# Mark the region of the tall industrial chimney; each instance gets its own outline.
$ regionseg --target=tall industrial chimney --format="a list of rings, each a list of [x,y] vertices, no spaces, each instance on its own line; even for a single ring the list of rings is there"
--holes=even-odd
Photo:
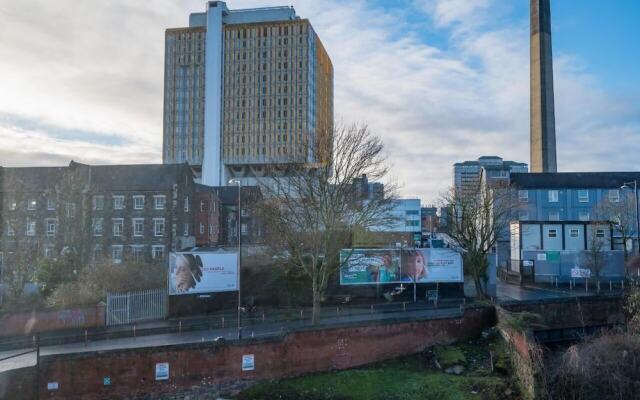
[[[553,76],[551,26],[550,0],[531,0],[530,7],[531,28],[530,37],[530,172],[557,172],[555,122]]]

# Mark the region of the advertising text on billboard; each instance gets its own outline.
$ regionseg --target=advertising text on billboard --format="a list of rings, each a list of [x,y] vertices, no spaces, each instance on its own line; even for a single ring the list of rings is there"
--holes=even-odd
[[[238,258],[237,253],[205,252],[198,252],[188,253],[185,252],[181,253],[171,253],[169,260],[169,295],[195,294],[216,292],[237,291],[238,275]]]
[[[347,285],[414,282],[420,283],[453,282],[463,282],[462,262],[460,254],[454,250],[442,248],[417,248],[415,249],[343,249],[340,254],[340,280],[342,285]]]

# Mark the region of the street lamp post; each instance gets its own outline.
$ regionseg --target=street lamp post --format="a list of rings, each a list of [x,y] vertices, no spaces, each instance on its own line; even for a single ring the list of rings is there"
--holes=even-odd
[[[237,231],[238,263],[237,283],[238,291],[238,297],[237,301],[238,305],[237,312],[237,329],[238,339],[241,339],[241,272],[241,181],[237,179],[232,179],[227,183],[232,184],[236,184],[238,187],[238,199],[237,222]]]
[[[640,256],[640,209],[638,195],[638,181],[634,180],[633,182],[625,182],[621,188],[622,189],[626,189],[630,188],[630,185],[633,184],[635,201],[636,207],[636,242],[637,252]]]

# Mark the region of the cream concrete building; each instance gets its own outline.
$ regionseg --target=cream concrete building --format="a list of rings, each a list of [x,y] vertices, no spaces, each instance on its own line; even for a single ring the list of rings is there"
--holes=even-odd
[[[292,7],[276,7],[242,10],[228,10],[224,2],[209,1],[205,13],[190,14],[189,28],[167,29],[165,39],[165,83],[163,161],[167,163],[187,162],[202,170],[202,183],[215,186],[224,185],[229,178],[240,179],[245,184],[255,184],[256,178],[269,175],[275,168],[285,172],[287,165],[314,165],[328,161],[327,152],[333,128],[333,70],[330,58],[308,20],[297,17]]]

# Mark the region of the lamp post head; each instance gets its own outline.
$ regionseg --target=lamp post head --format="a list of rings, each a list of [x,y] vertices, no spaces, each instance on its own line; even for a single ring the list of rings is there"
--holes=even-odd
[[[637,187],[637,180],[633,180],[635,181],[628,182],[624,182],[623,185],[622,187],[621,185],[621,189],[631,189],[632,185],[635,190]]]
[[[241,185],[241,181],[237,179],[230,179],[228,182],[228,184],[233,185],[239,185],[239,186]]]

